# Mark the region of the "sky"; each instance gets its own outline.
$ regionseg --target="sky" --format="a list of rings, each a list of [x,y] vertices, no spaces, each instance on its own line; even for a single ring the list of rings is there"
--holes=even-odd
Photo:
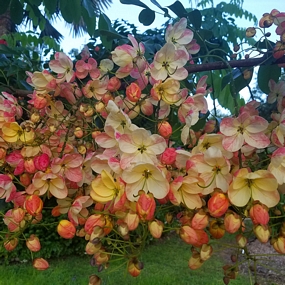
[[[131,5],[127,5],[121,4],[119,0],[113,0],[113,4],[107,9],[103,12],[109,17],[111,21],[118,19],[122,19],[126,20],[131,24],[135,24],[139,29],[142,32],[150,28],[160,28],[163,23],[167,20],[162,14],[158,14],[163,13],[160,9],[153,5],[150,0],[140,0],[144,3],[158,12],[160,12],[156,13],[156,18],[153,24],[146,27],[139,23],[138,18],[139,13],[143,8],[137,6]],[[261,18],[263,14],[267,12],[270,13],[271,9],[276,9],[282,12],[285,11],[285,0],[244,0],[243,8],[256,15],[258,19]],[[88,43],[88,35],[78,38],[72,38],[69,31],[65,26],[64,22],[58,22],[56,25],[57,28],[65,37],[61,44],[61,46],[67,54],[72,48],[76,48],[81,50],[84,44]],[[169,6],[175,2],[175,0],[156,0],[164,7]],[[236,18],[236,23],[241,27],[247,27],[253,24]],[[186,8],[191,7],[190,1],[188,0],[179,0],[184,6]],[[214,0],[215,4],[222,2],[218,0]],[[195,0],[192,0],[193,4],[195,3]],[[229,2],[229,0],[224,0],[225,2]],[[193,5],[193,9],[196,5]]]

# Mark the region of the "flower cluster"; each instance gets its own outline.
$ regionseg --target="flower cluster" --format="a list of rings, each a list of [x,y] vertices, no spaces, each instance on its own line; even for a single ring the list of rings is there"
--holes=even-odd
[[[163,232],[176,231],[184,241],[193,247],[189,267],[193,269],[200,267],[211,255],[213,250],[209,237],[219,239],[227,232],[236,235],[238,246],[244,248],[248,240],[245,219],[251,219],[253,232],[262,243],[270,239],[277,252],[285,254],[285,210],[282,206],[285,177],[285,129],[284,125],[285,95],[284,81],[270,81],[269,104],[277,101],[278,113],[274,113],[269,123],[258,111],[259,102],[251,101],[241,108],[237,116],[223,118],[220,122],[207,118],[208,107],[205,97],[212,91],[207,82],[207,76],[198,77],[193,90],[186,89],[185,80],[190,76],[186,68],[199,48],[184,18],[175,24],[168,26],[165,35],[165,45],[155,54],[152,62],[146,61],[144,43],[138,43],[133,36],[129,35],[130,44],[124,44],[115,48],[110,57],[97,62],[85,48],[81,59],[74,64],[68,56],[61,52],[56,52],[55,59],[49,62],[50,71],[28,73],[27,81],[34,89],[25,106],[21,106],[15,97],[5,91],[0,98],[0,161],[1,165],[0,184],[0,197],[11,206],[3,216],[7,229],[3,239],[6,250],[11,251],[16,247],[22,234],[32,224],[40,224],[44,217],[42,211],[47,200],[52,207],[51,215],[63,217],[57,227],[58,235],[69,240],[76,235],[86,239],[86,253],[92,256],[93,263],[100,268],[107,267],[112,254],[122,254],[127,260],[127,268],[131,275],[138,276],[143,267],[138,255],[150,237],[160,238]],[[284,37],[284,13],[274,13],[264,16],[263,26],[268,20],[278,24],[277,33]],[[27,247],[33,252],[39,251],[41,247],[39,238],[33,234],[26,241]],[[33,266],[41,270],[49,267],[45,259],[34,259]],[[274,228],[270,224],[272,215],[279,216]],[[197,131],[196,124],[207,117],[206,123]]]

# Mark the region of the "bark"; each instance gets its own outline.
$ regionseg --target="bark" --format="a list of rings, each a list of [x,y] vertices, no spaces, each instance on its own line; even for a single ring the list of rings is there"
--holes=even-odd
[[[3,35],[7,34],[10,34],[14,29],[14,25],[11,19],[10,15],[10,11],[8,9],[4,14],[0,15],[0,39]]]

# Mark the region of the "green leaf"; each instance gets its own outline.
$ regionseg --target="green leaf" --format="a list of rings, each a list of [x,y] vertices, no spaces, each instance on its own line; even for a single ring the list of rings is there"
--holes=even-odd
[[[5,45],[0,45],[0,54],[4,54],[17,55],[21,55],[21,54],[18,50],[14,48],[14,49],[9,47]]]
[[[252,78],[252,69],[251,72],[251,77],[247,79],[244,78],[243,70],[244,71],[249,70],[247,69],[249,68],[245,68],[241,69],[236,69],[232,70],[232,73],[228,73],[227,75],[223,77],[221,85],[221,89],[223,90],[228,84],[230,84],[231,79],[233,78],[235,89],[236,92],[238,92],[247,86],[250,82]]]
[[[91,17],[89,16],[90,14],[86,9],[85,7],[82,7],[82,16],[86,25],[88,34],[92,37],[93,36],[95,35],[96,19],[96,17],[95,16]]]
[[[23,19],[23,14],[24,10],[23,9],[23,5],[18,1],[20,0],[11,0],[10,13],[11,18],[14,23],[18,25],[20,25]]]
[[[149,9],[149,7],[142,2],[138,0],[121,0],[119,1],[123,4],[130,5],[134,5],[145,8]]]
[[[79,23],[81,16],[81,9],[80,0],[60,0],[60,8],[62,16],[66,22],[71,23]]]
[[[40,6],[42,2],[42,0],[30,0],[30,3],[36,6]]]
[[[180,1],[176,1],[176,2],[169,6],[167,6],[168,8],[180,18],[187,16],[187,12],[186,10]]]
[[[192,24],[196,30],[199,30],[201,26],[202,20],[202,16],[200,11],[196,9],[188,13],[188,16],[187,16],[189,20]]]
[[[163,8],[156,0],[151,0],[151,2],[159,8],[165,13],[164,16],[165,17],[170,17],[169,12],[168,14],[168,9],[167,8]]]
[[[140,23],[141,23],[146,26],[151,25],[155,19],[155,12],[148,8],[146,8],[141,11],[139,15],[139,19]]]
[[[103,13],[101,13],[99,17],[99,19],[98,26],[99,30],[107,30],[111,31],[111,30],[113,31],[112,25],[110,19]]]
[[[6,0],[6,1],[3,2],[5,3],[1,3],[0,8],[0,15],[5,13],[7,10],[9,6],[10,2],[10,0]]]
[[[82,1],[82,6],[85,8],[88,13],[89,17],[92,18],[96,16],[94,9],[94,6],[93,6],[91,1],[85,0]],[[84,14],[85,12],[83,12],[84,9],[82,11]]]
[[[49,13],[51,15],[55,13],[57,8],[58,1],[56,0],[43,0],[44,5],[46,9]]]
[[[276,82],[277,82],[281,74],[281,68],[276,65],[263,65],[259,67],[257,81],[258,79],[258,85],[261,90],[266,94],[269,94],[270,90],[268,84],[270,79],[272,79]]]
[[[100,35],[107,37],[107,40],[120,39],[127,39],[127,37],[123,36],[118,33],[115,33],[111,31],[107,30],[101,30],[99,31]]]

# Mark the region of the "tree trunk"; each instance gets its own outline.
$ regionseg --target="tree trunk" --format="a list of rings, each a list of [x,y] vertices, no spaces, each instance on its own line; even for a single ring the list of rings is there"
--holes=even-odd
[[[9,34],[15,30],[15,26],[12,21],[10,16],[10,12],[8,9],[4,14],[0,15],[0,39],[3,35],[8,34]]]

